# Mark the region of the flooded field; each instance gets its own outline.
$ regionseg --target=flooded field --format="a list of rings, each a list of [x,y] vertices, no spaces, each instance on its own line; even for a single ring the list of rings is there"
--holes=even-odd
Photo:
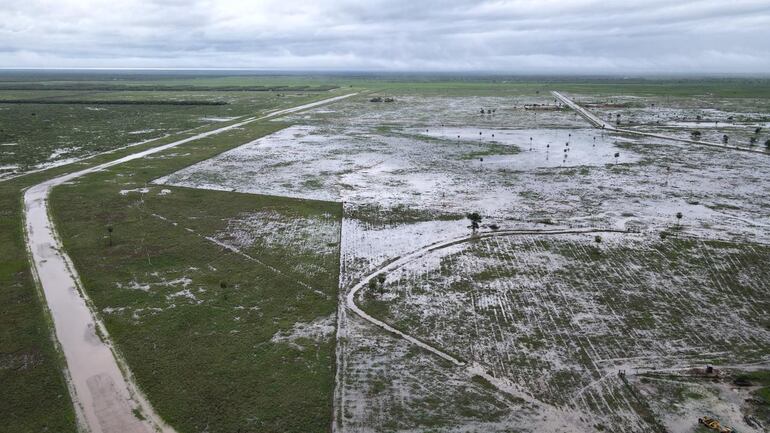
[[[343,202],[341,276],[337,328],[337,380],[334,411],[334,431],[509,431],[513,423],[519,431],[642,431],[688,423],[681,431],[695,431],[703,407],[680,399],[685,411],[646,402],[653,391],[640,386],[643,372],[664,368],[674,376],[681,370],[712,363],[732,366],[733,370],[770,363],[770,333],[767,277],[753,274],[755,264],[767,260],[770,237],[770,180],[762,172],[770,157],[595,129],[566,109],[530,110],[532,104],[554,104],[551,97],[536,95],[506,97],[441,97],[397,95],[392,103],[374,103],[360,97],[290,117],[295,125],[154,181],[159,184]],[[629,120],[648,117],[644,109],[629,112],[596,109],[597,116],[615,119],[620,112],[623,126],[658,132],[668,128],[687,138],[689,125],[678,129],[676,116],[667,118],[668,126]],[[749,411],[728,405],[708,409],[744,428],[754,428],[729,411]],[[367,317],[352,311],[345,295],[364,278],[369,282],[353,299]],[[479,212],[484,240],[474,240],[466,214]],[[415,254],[402,266],[388,265]],[[751,126],[763,119],[746,115]],[[382,322],[400,333],[382,331]],[[728,125],[750,134],[749,127]]]

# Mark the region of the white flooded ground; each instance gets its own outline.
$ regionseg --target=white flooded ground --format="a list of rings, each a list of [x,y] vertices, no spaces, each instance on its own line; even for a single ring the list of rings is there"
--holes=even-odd
[[[765,173],[770,157],[620,135],[591,128],[569,110],[525,111],[524,104],[551,104],[551,96],[493,97],[421,97],[398,95],[393,103],[370,103],[365,96],[290,117],[295,125],[155,181],[164,184],[343,202],[340,310],[337,318],[338,364],[334,430],[348,432],[411,431],[537,431],[649,431],[650,421],[616,373],[621,369],[699,365],[705,362],[770,362],[768,330],[757,320],[770,314],[767,276],[752,277],[753,257],[764,257],[770,237],[770,180]],[[526,399],[516,399],[446,361],[380,329],[344,308],[346,292],[362,279],[389,263],[432,244],[469,234],[466,213],[475,211],[483,214],[482,231],[579,227],[634,231],[602,234],[599,244],[593,235],[528,236],[487,241],[481,246],[452,247],[396,269],[374,295],[369,287],[362,290],[362,308],[399,330],[479,366],[481,372],[528,394]],[[696,429],[699,405],[677,419],[658,414],[667,423],[688,421],[682,432]],[[678,250],[659,237],[663,231],[695,245]],[[273,225],[269,215],[254,215],[247,226]],[[668,268],[680,253],[692,261],[681,268]],[[229,236],[248,241],[235,226]],[[493,115],[479,115],[479,108],[496,109]],[[731,356],[712,346],[736,348]],[[710,245],[709,238],[735,243]]]

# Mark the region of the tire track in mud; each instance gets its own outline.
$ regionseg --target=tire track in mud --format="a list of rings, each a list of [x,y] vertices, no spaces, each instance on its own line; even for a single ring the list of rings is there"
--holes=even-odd
[[[458,367],[465,367],[465,371],[470,377],[480,376],[500,391],[531,404],[540,406],[541,410],[546,408],[551,412],[572,418],[573,414],[539,400],[511,381],[493,376],[485,371],[482,365],[476,362],[469,363],[464,360],[418,338],[398,329],[387,323],[370,315],[356,304],[355,299],[358,293],[367,286],[370,281],[382,274],[394,271],[414,261],[424,257],[434,252],[454,246],[482,239],[506,236],[529,235],[556,235],[579,234],[608,233],[632,233],[626,230],[586,228],[587,229],[565,229],[543,230],[534,229],[504,230],[483,233],[437,242],[392,260],[383,266],[367,275],[356,283],[345,295],[345,303],[347,308],[363,319],[395,336],[402,338]]]
[[[54,187],[83,176],[169,149],[196,140],[214,135],[258,121],[277,117],[355,96],[357,92],[329,98],[299,106],[273,111],[260,117],[252,116],[226,126],[138,152],[104,163],[46,180],[27,189],[23,194],[24,212],[24,234],[31,271],[45,307],[49,313],[53,323],[53,333],[65,360],[64,373],[74,405],[79,426],[85,431],[93,433],[175,433],[174,429],[163,421],[140,390],[131,373],[130,368],[114,346],[104,325],[97,314],[59,237],[48,206],[49,193]]]

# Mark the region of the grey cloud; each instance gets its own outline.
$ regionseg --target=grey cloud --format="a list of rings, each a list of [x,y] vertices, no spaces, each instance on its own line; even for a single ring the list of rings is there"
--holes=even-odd
[[[436,1],[432,0],[313,1],[281,0],[112,0],[4,0],[0,7],[0,67],[140,67],[316,69],[453,70],[522,72],[584,73],[671,72],[708,73],[730,72],[767,73],[770,67],[770,4],[765,0],[737,0],[729,2],[713,0],[633,0],[618,2],[587,0]]]

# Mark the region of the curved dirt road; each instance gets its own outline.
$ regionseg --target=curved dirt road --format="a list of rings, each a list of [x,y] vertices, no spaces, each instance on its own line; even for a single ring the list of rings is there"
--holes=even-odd
[[[173,429],[164,423],[138,388],[126,364],[114,351],[105,328],[89,305],[87,296],[81,288],[79,278],[57,235],[49,213],[47,200],[50,190],[56,186],[84,175],[165,150],[186,143],[242,126],[249,123],[299,111],[353,96],[356,92],[287,109],[278,110],[261,117],[250,117],[240,122],[171,143],[129,155],[110,162],[45,181],[28,189],[24,194],[25,218],[25,238],[35,279],[44,296],[53,321],[55,334],[65,358],[69,385],[79,422],[85,430],[95,433],[151,433],[157,431],[172,433]]]
[[[418,346],[458,366],[465,366],[466,362],[412,336],[403,332],[384,322],[368,314],[355,303],[355,298],[358,292],[365,287],[373,279],[380,275],[397,269],[434,251],[475,240],[501,236],[526,235],[547,235],[570,234],[599,233],[616,232],[627,233],[623,230],[601,229],[592,229],[537,230],[504,230],[483,233],[473,236],[466,236],[432,244],[401,257],[378,269],[365,277],[349,290],[346,296],[346,304],[348,308],[365,320]]]
[[[368,314],[355,303],[356,294],[367,286],[368,282],[382,273],[393,271],[432,252],[474,240],[500,236],[529,235],[549,235],[572,234],[605,233],[628,233],[627,231],[614,229],[588,229],[522,230],[504,230],[457,238],[432,244],[401,257],[376,270],[365,277],[360,281],[346,294],[345,303],[348,308],[365,320],[422,348],[452,363],[457,366],[464,367],[464,373],[470,378],[480,376],[499,391],[537,407],[547,428],[551,428],[561,422],[560,431],[567,433],[578,433],[585,431],[578,422],[579,415],[570,409],[557,407],[536,398],[516,383],[503,378],[496,377],[490,374],[484,366],[476,362],[468,363],[440,349],[399,330],[385,322],[375,318]],[[337,431],[336,420],[333,424],[333,430]],[[557,420],[557,424],[549,424],[552,420]]]

